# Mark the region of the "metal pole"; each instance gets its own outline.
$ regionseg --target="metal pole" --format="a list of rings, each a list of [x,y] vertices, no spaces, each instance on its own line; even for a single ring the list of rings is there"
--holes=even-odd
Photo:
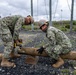
[[[62,16],[62,12],[63,10],[61,8],[61,25],[63,25]]]
[[[0,17],[1,19],[1,15]]]
[[[71,16],[70,27],[70,34],[72,32],[73,24],[73,16],[74,4],[74,0],[72,0],[71,9]]]
[[[33,0],[31,0],[31,16],[33,16]]]
[[[31,0],[31,15],[33,18],[33,0]],[[34,26],[35,25],[31,24],[31,29],[34,30]]]
[[[49,0],[49,25],[53,26],[52,25],[52,0]]]

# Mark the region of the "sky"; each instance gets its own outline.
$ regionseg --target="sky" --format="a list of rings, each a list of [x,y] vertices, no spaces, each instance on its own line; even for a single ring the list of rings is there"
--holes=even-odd
[[[28,15],[31,15],[31,0],[0,0],[0,13],[1,17],[5,17],[11,15],[21,15],[25,17]],[[71,13],[71,4],[72,0],[52,0],[52,20],[70,20],[70,19],[71,15],[70,17]],[[41,20],[42,19],[49,20],[49,0],[33,0],[33,16],[35,20]],[[76,20],[76,0],[74,0],[74,10],[73,14],[74,12],[73,16],[74,18],[72,19]]]

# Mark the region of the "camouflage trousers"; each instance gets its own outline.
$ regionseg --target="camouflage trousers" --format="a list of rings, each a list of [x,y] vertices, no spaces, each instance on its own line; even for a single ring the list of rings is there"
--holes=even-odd
[[[66,48],[63,48],[59,45],[57,45],[53,47],[52,46],[48,46],[46,49],[47,54],[51,57],[50,58],[56,59],[57,60],[60,56],[58,55],[62,54],[66,54],[70,52],[71,51],[70,47]]]
[[[12,39],[13,41],[11,33],[9,29],[6,24],[2,21],[0,19],[0,37],[3,42],[4,48],[4,58],[9,58],[9,54],[11,53],[12,49],[11,50],[12,46]]]

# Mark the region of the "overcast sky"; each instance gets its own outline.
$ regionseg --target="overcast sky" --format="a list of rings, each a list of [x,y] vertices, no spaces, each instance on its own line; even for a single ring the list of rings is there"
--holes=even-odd
[[[26,16],[31,14],[31,2],[30,4],[31,0],[0,0],[0,15],[3,17],[10,15],[19,15]],[[71,2],[72,0],[56,0],[52,0],[52,20],[70,20],[71,8]],[[33,0],[33,15],[35,20],[37,20],[44,19],[49,20],[49,15],[48,17],[49,13],[49,0]],[[74,0],[74,14],[73,17],[74,15],[74,20],[76,20],[76,0]],[[58,5],[57,2],[57,1],[58,1]]]

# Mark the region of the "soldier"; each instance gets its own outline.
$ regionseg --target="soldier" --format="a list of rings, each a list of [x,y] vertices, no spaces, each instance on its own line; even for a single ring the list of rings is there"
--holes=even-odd
[[[20,55],[15,53],[13,50],[13,39],[15,43],[16,41],[17,43],[15,44],[19,43],[20,39],[19,38],[19,32],[21,29],[22,25],[27,25],[33,23],[34,21],[32,17],[30,15],[26,17],[23,17],[19,15],[14,15],[12,16],[8,16],[1,19],[0,20],[0,35],[4,45],[4,53],[2,59],[1,66],[4,67],[2,66],[7,67],[11,67],[15,66],[15,63],[9,62],[8,59],[10,57],[20,57]]]
[[[49,39],[49,43],[48,43],[44,46],[43,46],[37,50],[39,52],[37,53],[43,54],[41,53],[45,50],[48,55],[52,58],[58,61],[52,65],[53,67],[57,68],[64,64],[64,60],[58,55],[62,54],[66,54],[70,52],[71,50],[72,45],[69,38],[60,30],[56,28],[51,26],[44,20],[40,20],[39,23],[40,29],[44,32],[46,33],[46,37]]]

